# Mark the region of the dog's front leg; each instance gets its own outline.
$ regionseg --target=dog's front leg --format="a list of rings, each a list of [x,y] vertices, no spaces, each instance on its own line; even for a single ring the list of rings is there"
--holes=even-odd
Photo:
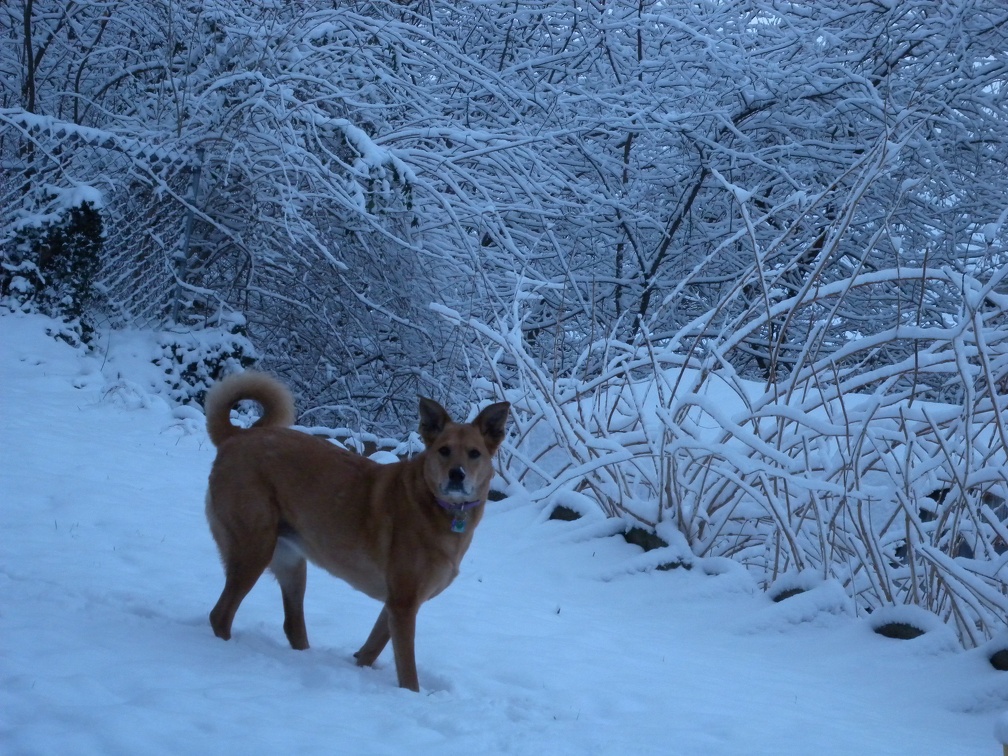
[[[408,689],[419,692],[419,684],[415,656],[415,641],[416,619],[419,603],[392,603],[386,604],[389,620],[388,624],[393,647],[399,686]]]
[[[354,655],[358,666],[372,666],[387,644],[390,638],[389,615],[387,605],[381,611],[367,639],[363,645]]]

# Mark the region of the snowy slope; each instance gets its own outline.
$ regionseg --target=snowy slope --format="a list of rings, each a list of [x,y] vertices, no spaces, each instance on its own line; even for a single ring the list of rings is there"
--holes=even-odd
[[[380,607],[318,570],[310,574],[306,610],[312,650],[294,653],[283,638],[278,588],[265,577],[242,606],[229,644],[212,636],[206,617],[222,585],[221,569],[203,517],[203,492],[213,453],[199,420],[148,392],[149,376],[142,375],[145,340],[116,335],[108,356],[87,357],[45,336],[43,317],[0,315],[0,492],[0,752],[7,754],[513,753],[518,754],[996,754],[995,721],[1008,707],[1008,674],[991,669],[982,650],[963,651],[943,627],[909,643],[881,638],[853,614],[842,590],[829,583],[775,605],[732,563],[699,562],[693,570],[647,571],[654,560],[612,533],[613,523],[590,517],[574,523],[546,522],[541,509],[519,495],[491,506],[456,583],[420,612],[417,653],[423,692],[398,691],[389,649],[374,670],[355,667],[351,656],[366,636]]]

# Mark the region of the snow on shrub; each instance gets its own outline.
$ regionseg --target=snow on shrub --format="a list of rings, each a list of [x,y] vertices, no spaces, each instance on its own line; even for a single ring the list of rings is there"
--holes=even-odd
[[[1000,310],[990,307],[1007,275],[1003,270],[984,283],[952,271],[911,272],[910,276],[933,275],[944,286],[956,286],[962,297],[962,312],[944,327],[914,328],[898,325],[819,357],[812,349],[776,382],[758,383],[739,377],[726,354],[746,324],[717,340],[703,342],[689,334],[668,335],[659,343],[627,344],[613,337],[592,343],[574,371],[557,376],[530,354],[522,337],[518,305],[508,321],[490,325],[441,308],[442,317],[471,329],[483,342],[496,393],[503,392],[514,406],[511,439],[499,461],[506,481],[528,487],[543,501],[570,490],[593,500],[606,516],[633,520],[650,529],[674,525],[698,557],[728,557],[746,566],[765,588],[789,573],[813,574],[841,585],[862,614],[903,603],[922,607],[952,625],[965,645],[977,646],[1008,623],[1008,398],[999,389],[1008,373],[1008,329]],[[867,358],[890,344],[896,358],[886,366]],[[821,305],[826,295],[810,288],[806,295]],[[832,295],[842,302],[846,286],[835,286]],[[937,393],[956,402],[923,401]],[[898,277],[900,272],[882,271],[872,277]],[[802,308],[798,298],[781,307]]]
[[[63,320],[66,326],[54,334],[72,345],[89,342],[94,331],[94,308],[99,298],[95,283],[100,266],[105,235],[101,210],[103,203],[100,191],[84,185],[67,188],[49,186],[45,188],[46,206],[40,212],[24,216],[14,225],[13,234],[0,248],[0,292],[21,309],[39,312]]]
[[[256,361],[256,351],[244,334],[244,320],[232,315],[231,321],[216,327],[184,332],[164,332],[158,346],[159,352],[152,361],[163,373],[170,397],[180,404],[195,404],[202,406],[207,390],[218,380],[230,374],[252,367]]]
[[[880,608],[869,617],[869,624],[873,631],[883,636],[901,639],[912,639],[928,633],[943,633],[947,631],[947,626],[941,619],[932,613],[918,606],[910,605],[898,605]]]

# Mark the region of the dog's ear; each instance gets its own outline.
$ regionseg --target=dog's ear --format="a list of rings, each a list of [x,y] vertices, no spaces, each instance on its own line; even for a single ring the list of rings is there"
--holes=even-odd
[[[436,401],[423,397],[419,397],[419,432],[426,446],[431,445],[444,429],[451,419],[446,410]]]
[[[490,405],[483,409],[472,423],[481,433],[490,453],[493,454],[505,437],[505,429],[509,414],[510,402],[500,402]]]

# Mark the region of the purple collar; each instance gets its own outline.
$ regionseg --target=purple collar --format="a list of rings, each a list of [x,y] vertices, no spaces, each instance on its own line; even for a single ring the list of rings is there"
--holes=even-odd
[[[435,501],[440,507],[449,512],[454,513],[464,512],[477,506],[485,502],[481,500],[477,500],[455,504],[450,503],[441,499],[435,497]]]

